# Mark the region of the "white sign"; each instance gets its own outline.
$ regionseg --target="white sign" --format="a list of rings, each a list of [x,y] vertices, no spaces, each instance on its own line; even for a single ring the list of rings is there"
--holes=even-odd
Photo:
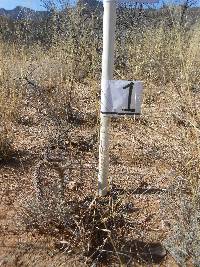
[[[133,81],[115,80],[112,80],[108,81],[103,81],[102,83],[101,98],[102,103],[101,104],[101,113],[103,114],[115,116],[118,115],[140,115],[141,111],[141,107],[142,97],[143,86],[141,81]]]

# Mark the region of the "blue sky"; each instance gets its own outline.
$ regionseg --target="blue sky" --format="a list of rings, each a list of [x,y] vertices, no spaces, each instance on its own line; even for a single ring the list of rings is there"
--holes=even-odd
[[[17,6],[23,6],[31,8],[37,10],[42,10],[43,8],[42,9],[42,4],[40,0],[0,0],[0,8],[11,9],[15,8]]]
[[[31,8],[37,10],[44,10],[44,8],[42,6],[41,0],[0,0],[0,8],[11,9],[15,8],[17,6],[23,6]],[[200,0],[196,0],[198,6],[200,6]],[[165,2],[173,1],[177,1],[175,0],[165,0]],[[179,2],[185,0],[178,0]],[[164,1],[160,0],[161,3]]]

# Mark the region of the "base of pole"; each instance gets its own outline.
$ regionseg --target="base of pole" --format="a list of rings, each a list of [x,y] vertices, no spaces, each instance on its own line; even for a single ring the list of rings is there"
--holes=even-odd
[[[109,171],[109,136],[110,124],[111,120],[110,117],[106,116],[101,114],[101,118],[100,135],[99,155],[99,165],[98,184],[98,195],[103,196],[107,195],[109,185],[108,181]]]

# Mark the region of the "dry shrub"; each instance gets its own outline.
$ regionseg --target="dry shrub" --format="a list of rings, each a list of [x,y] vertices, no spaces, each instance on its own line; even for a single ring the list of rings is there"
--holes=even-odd
[[[188,260],[194,266],[199,266],[200,262],[199,261],[200,256],[199,251],[200,218],[200,208],[199,187],[200,183],[199,176],[200,157],[199,142],[200,135],[199,126],[199,117],[195,106],[197,98],[190,97],[189,99],[187,94],[187,100],[192,101],[189,103],[194,103],[190,107],[188,103],[188,110],[181,112],[177,110],[176,113],[173,113],[175,123],[179,125],[179,130],[181,127],[181,132],[173,135],[177,138],[179,135],[179,142],[170,143],[172,150],[170,154],[172,162],[169,166],[173,166],[172,172],[173,180],[167,192],[166,196],[162,196],[162,204],[161,209],[163,218],[169,227],[168,237],[164,241],[165,246],[180,266],[187,266]],[[169,162],[169,154],[165,158],[165,162]],[[168,149],[166,153],[170,153]]]
[[[129,74],[132,79],[142,79],[146,82],[146,87],[143,104],[143,117],[133,125],[133,121],[128,119],[126,122],[132,130],[133,145],[128,147],[124,140],[120,139],[121,145],[126,146],[126,153],[120,156],[125,160],[129,160],[129,164],[139,164],[143,168],[147,168],[149,177],[155,176],[154,186],[160,188],[161,186],[166,187],[170,186],[166,195],[161,196],[162,201],[161,212],[164,220],[170,223],[169,231],[165,241],[163,242],[170,253],[181,266],[186,266],[188,260],[195,266],[199,266],[199,233],[200,228],[199,213],[199,186],[200,146],[199,142],[200,138],[200,116],[199,112],[200,102],[200,62],[199,58],[200,48],[199,22],[188,30],[188,31],[180,27],[172,27],[171,29],[161,28],[148,28],[145,32],[137,34],[128,32],[131,37],[126,44],[126,64],[118,67],[117,77],[127,78]],[[119,55],[123,54],[123,48],[119,47]],[[126,138],[131,142],[131,136]]]
[[[21,85],[19,81],[17,81],[19,77],[15,71],[16,67],[15,65],[17,60],[15,56],[16,51],[14,47],[0,43],[0,54],[1,58],[0,71],[0,159],[8,159],[12,157],[15,153],[13,144],[14,138],[14,131],[15,127],[14,123],[17,119],[20,114],[21,103],[23,96]]]
[[[170,232],[167,239],[163,241],[165,246],[176,261],[180,266],[187,266],[189,260],[191,264],[196,267],[200,265],[200,250],[199,252],[200,244],[200,197],[199,186],[194,193],[188,190],[192,187],[188,184],[188,180],[181,177],[176,177],[175,181],[168,190],[167,195],[163,198],[162,202],[164,211],[167,212],[168,217],[166,219],[166,215],[163,215],[170,228]]]
[[[180,266],[186,266],[189,260],[193,266],[199,266],[199,245],[200,247],[199,239],[200,229],[199,214],[200,210],[199,187],[200,145],[199,147],[200,133],[200,124],[199,109],[200,103],[199,66],[200,63],[198,55],[200,53],[199,40],[199,34],[197,30],[198,24],[190,32],[180,31],[176,36],[169,38],[168,43],[163,49],[159,50],[164,57],[160,65],[161,71],[157,71],[158,80],[153,81],[158,85],[150,92],[146,92],[144,107],[145,123],[147,127],[144,127],[143,133],[147,136],[140,138],[140,142],[145,146],[146,153],[143,155],[150,164],[155,164],[159,170],[157,179],[160,173],[166,173],[165,178],[163,182],[170,185],[166,195],[161,196],[162,202],[161,211],[163,217],[170,229],[167,238],[163,243]],[[158,42],[156,45],[161,47],[162,42]],[[159,64],[159,59],[154,61]],[[170,51],[166,52],[169,47]],[[160,90],[156,91],[159,86]],[[148,114],[150,110],[152,114]],[[168,36],[163,37],[168,39]],[[158,84],[160,80],[160,87]]]
[[[122,199],[115,196],[119,193],[112,191],[110,195],[104,198],[100,198],[92,196],[85,196],[84,198],[72,197],[69,201],[67,198],[60,198],[56,195],[52,194],[46,198],[40,199],[34,197],[30,198],[23,202],[20,211],[20,221],[27,231],[36,234],[53,237],[55,248],[64,253],[71,255],[79,255],[80,260],[90,265],[98,265],[105,264],[110,266],[114,264],[120,265],[128,265],[132,262],[137,262],[143,264],[149,264],[158,263],[162,261],[166,254],[165,250],[158,242],[152,243],[143,242],[138,240],[138,236],[142,233],[143,229],[137,220],[137,216],[134,216],[135,208],[129,203],[123,203]],[[128,218],[130,214],[134,215],[132,219]]]

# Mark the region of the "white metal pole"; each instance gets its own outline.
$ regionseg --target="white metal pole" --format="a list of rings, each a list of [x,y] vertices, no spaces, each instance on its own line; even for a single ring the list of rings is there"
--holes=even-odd
[[[106,86],[106,81],[113,80],[114,51],[115,34],[116,22],[116,0],[104,0],[104,5],[103,28],[103,45],[102,68],[102,76],[101,87],[105,93],[106,88],[102,88]],[[98,194],[101,196],[105,196],[108,191],[108,183],[109,161],[109,139],[110,117],[107,116],[109,115],[101,114],[100,119],[101,119],[100,128],[100,134],[99,157],[99,163],[98,186]],[[102,99],[105,96],[101,95],[101,103],[103,102]]]

